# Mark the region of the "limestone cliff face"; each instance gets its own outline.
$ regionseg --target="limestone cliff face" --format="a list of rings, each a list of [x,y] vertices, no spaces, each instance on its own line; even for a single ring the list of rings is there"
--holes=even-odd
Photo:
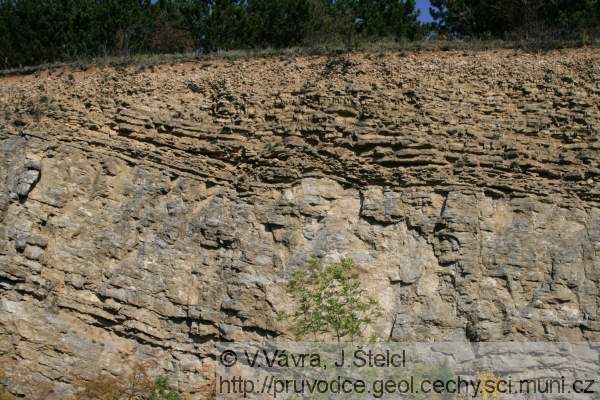
[[[379,335],[396,341],[600,340],[600,55],[597,50],[571,50],[534,55],[503,51],[474,53],[362,54],[339,57],[266,58],[232,62],[217,60],[144,68],[107,68],[0,79],[0,352],[5,382],[13,393],[34,397],[41,386],[55,390],[48,398],[62,399],[73,393],[73,378],[123,373],[136,362],[153,361],[152,369],[167,375],[183,390],[200,395],[207,385],[215,341],[245,340],[286,335],[275,314],[289,305],[284,288],[286,277],[314,255],[331,262],[344,255],[356,260],[367,287],[382,302],[386,317],[372,329]]]

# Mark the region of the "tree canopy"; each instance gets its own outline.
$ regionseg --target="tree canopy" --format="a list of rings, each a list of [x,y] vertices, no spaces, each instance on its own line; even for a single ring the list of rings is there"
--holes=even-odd
[[[131,53],[167,53],[197,50],[206,51],[273,47],[308,46],[360,36],[370,38],[382,37],[415,38],[422,32],[414,0],[150,0],[0,0],[0,68],[105,55],[127,55]]]
[[[509,39],[541,35],[562,39],[578,38],[583,35],[598,36],[600,28],[600,0],[431,0],[431,12],[435,22],[429,26],[419,22],[415,0],[87,0],[0,0],[0,68],[4,68],[109,55],[128,55],[132,53],[177,53],[187,51],[211,52],[219,50],[313,46],[325,44],[343,44],[350,47],[356,40],[366,41],[379,39],[412,40],[424,38],[429,29],[435,29],[451,36],[468,37],[493,37]]]
[[[549,39],[568,39],[577,38],[582,34],[597,35],[600,27],[600,0],[431,0],[431,13],[437,23],[437,28],[446,33],[462,36],[483,36],[504,38],[525,37],[543,35]]]

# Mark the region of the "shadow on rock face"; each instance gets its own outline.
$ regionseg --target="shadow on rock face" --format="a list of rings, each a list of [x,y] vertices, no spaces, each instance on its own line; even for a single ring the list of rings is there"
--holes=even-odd
[[[27,160],[22,167],[19,168],[13,176],[10,194],[11,199],[16,200],[23,204],[27,199],[28,195],[33,189],[41,177],[41,165],[39,161],[31,160]]]

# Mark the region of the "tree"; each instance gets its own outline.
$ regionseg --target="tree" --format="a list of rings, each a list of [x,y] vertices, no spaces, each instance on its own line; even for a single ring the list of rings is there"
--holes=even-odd
[[[214,3],[210,0],[180,0],[178,3],[178,7],[184,23],[184,25],[191,34],[194,40],[196,50],[208,50],[211,45],[208,42],[207,33],[212,3]]]
[[[584,32],[591,34],[599,34],[600,24],[600,0],[546,0],[541,10],[542,16],[549,24],[557,29],[559,35],[566,36],[573,33],[578,34]]]
[[[295,310],[290,313],[281,313],[279,318],[289,321],[292,332],[299,338],[312,335],[316,338],[321,335],[333,334],[339,344],[346,336],[352,340],[361,335],[365,327],[381,315],[380,306],[374,298],[367,296],[361,288],[357,272],[351,259],[343,259],[338,263],[323,266],[317,259],[311,259],[308,271],[297,271],[293,273],[288,283],[287,290],[295,303]]]
[[[461,36],[489,36],[502,38],[518,36],[526,38],[533,36],[541,36],[546,39],[570,39],[577,38],[583,32],[597,33],[600,22],[600,0],[440,0],[431,0],[431,13],[439,30],[451,34]]]
[[[372,40],[384,37],[406,37],[412,39],[419,35],[422,27],[418,22],[415,0],[0,0],[0,67],[6,68],[50,62],[111,55],[128,56],[132,54],[182,52],[195,48],[204,52],[237,49],[345,44],[349,48],[357,38]]]
[[[430,12],[440,30],[446,33],[463,36],[500,35],[504,30],[512,28],[506,25],[506,20],[502,15],[494,11],[494,7],[503,2],[495,2],[488,0],[431,0],[431,5]]]
[[[183,12],[183,2],[179,0],[158,0],[149,7],[147,17],[148,21],[147,30],[148,30],[145,42],[146,51],[157,53],[177,53],[188,52],[195,49],[195,44],[193,36],[186,23],[185,16]]]
[[[360,0],[358,3],[358,13],[359,17],[363,22],[360,27],[360,30],[370,37],[384,37],[407,38],[414,39],[419,31],[418,11],[414,0]]]

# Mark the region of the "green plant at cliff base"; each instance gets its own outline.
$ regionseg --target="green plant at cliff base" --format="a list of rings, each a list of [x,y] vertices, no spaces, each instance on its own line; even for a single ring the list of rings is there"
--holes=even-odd
[[[154,387],[151,393],[148,398],[148,400],[180,400],[181,398],[179,394],[175,389],[170,386],[167,378],[163,376],[159,376],[155,381]]]
[[[295,302],[295,309],[292,313],[283,312],[278,315],[280,319],[289,321],[291,331],[300,339],[307,336],[312,336],[316,339],[325,335],[334,335],[338,343],[347,338],[351,341],[362,335],[364,328],[382,315],[378,302],[373,298],[366,295],[360,285],[358,274],[351,259],[343,259],[338,263],[323,265],[317,260],[312,258],[307,271],[297,271],[292,274],[287,286],[288,293]]]
[[[82,391],[75,399],[78,400],[185,400],[185,396],[182,398],[176,389],[170,386],[167,378],[163,376],[159,376],[154,379],[151,378],[144,367],[138,365],[133,368],[133,372],[122,380],[111,376],[101,376],[89,381],[80,384]]]

